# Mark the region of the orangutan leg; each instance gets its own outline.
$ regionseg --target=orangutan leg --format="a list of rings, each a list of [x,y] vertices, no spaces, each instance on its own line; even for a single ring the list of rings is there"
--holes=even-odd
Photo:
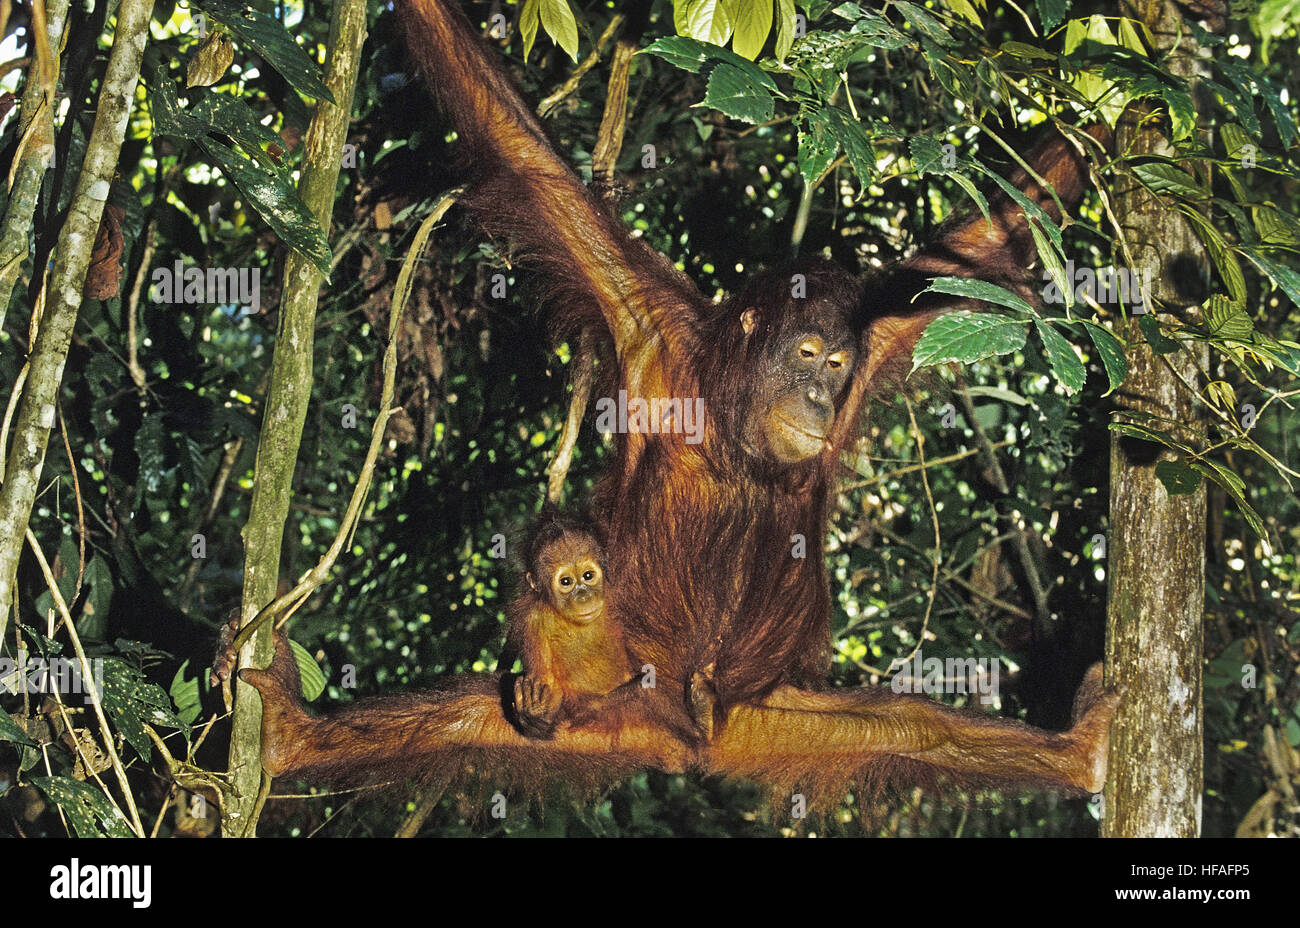
[[[262,764],[273,777],[291,774],[337,781],[374,780],[374,774],[397,778],[443,773],[456,774],[473,767],[484,781],[526,786],[547,778],[571,781],[610,781],[643,766],[681,772],[690,762],[691,750],[640,706],[623,704],[619,710],[580,726],[560,725],[549,740],[533,740],[518,732],[504,715],[498,677],[485,675],[459,675],[437,691],[364,699],[324,717],[312,717],[302,706],[297,668],[284,636],[277,636],[275,658],[266,670],[242,670],[240,678],[258,689],[263,699]]]
[[[882,687],[814,692],[782,686],[759,706],[736,706],[730,711],[722,731],[706,749],[706,769],[712,772],[738,774],[768,782],[796,783],[805,780],[828,782],[838,775],[845,781],[871,773],[871,767],[893,758],[928,767],[938,779],[944,776],[963,782],[1055,787],[1096,792],[1104,787],[1109,726],[1118,698],[1102,691],[1100,664],[1089,671],[1075,703],[1076,722],[1068,732],[1054,733],[976,712],[955,710],[923,698],[895,694]]]

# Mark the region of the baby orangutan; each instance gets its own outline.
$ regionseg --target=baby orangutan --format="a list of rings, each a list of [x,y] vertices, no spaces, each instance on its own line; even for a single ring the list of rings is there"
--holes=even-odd
[[[509,649],[522,655],[524,673],[514,681],[513,708],[518,729],[531,738],[551,738],[561,721],[572,725],[595,719],[604,708],[639,696],[641,676],[634,671],[619,628],[610,615],[605,598],[606,571],[603,546],[592,528],[566,516],[550,516],[535,530],[525,549],[526,574],[519,594],[507,609]]]

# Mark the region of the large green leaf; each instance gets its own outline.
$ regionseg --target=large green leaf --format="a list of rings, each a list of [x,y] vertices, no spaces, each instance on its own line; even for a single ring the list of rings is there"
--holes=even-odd
[[[915,4],[901,0],[896,0],[895,5],[912,26],[916,28],[918,32],[937,45],[945,47],[954,44],[954,39],[946,27],[933,16]]]
[[[759,83],[755,81],[744,71],[728,63],[718,63],[710,74],[703,104],[712,107],[733,118],[752,124],[758,124],[771,120],[774,114],[774,102],[770,93]]]
[[[330,249],[318,222],[303,203],[296,190],[285,177],[276,171],[262,167],[242,157],[231,148],[209,137],[198,142],[226,176],[239,190],[254,209],[289,246],[311,261],[322,274],[328,275],[330,268]]]
[[[326,680],[323,673],[313,657],[302,645],[291,639],[290,644],[291,650],[298,668],[304,699],[309,702],[313,701],[324,691]]]
[[[913,370],[929,365],[948,362],[971,363],[988,357],[1010,353],[1023,347],[1027,339],[1027,329],[1024,321],[994,314],[979,314],[966,311],[959,311],[939,317],[926,328],[913,353]]]
[[[679,36],[686,36],[701,41],[719,45],[725,44],[732,34],[733,24],[729,9],[729,4],[723,0],[678,0],[674,7],[674,24]]]
[[[1128,373],[1127,360],[1123,346],[1107,328],[1083,319],[1082,323],[1091,338],[1108,377],[1109,387],[1104,395],[1108,395],[1120,386],[1127,377]]]
[[[1071,344],[1045,320],[1035,319],[1034,324],[1043,345],[1045,356],[1054,374],[1068,394],[1073,394],[1082,388],[1086,379],[1086,369],[1076,354]]]
[[[936,292],[978,300],[998,305],[1032,315],[1036,314],[1032,305],[1013,292],[991,282],[970,278],[948,276],[935,278],[924,292]]]
[[[102,706],[107,719],[144,760],[151,758],[152,744],[144,728],[144,724],[180,729],[185,727],[172,710],[169,697],[158,685],[147,682],[139,670],[116,658],[108,658],[103,660],[103,683]]]
[[[576,20],[567,0],[540,0],[539,14],[542,27],[573,61],[577,62],[579,38]]]
[[[839,147],[837,137],[831,130],[829,121],[824,112],[814,109],[807,113],[807,126],[800,131],[798,146],[799,169],[806,185],[810,186],[817,182],[834,160]]]
[[[864,183],[874,177],[876,172],[876,156],[871,140],[863,126],[846,111],[833,107],[825,111],[830,130],[844,150],[851,166],[857,175]]]
[[[1191,494],[1199,488],[1202,482],[1202,474],[1192,468],[1182,459],[1174,461],[1159,461],[1155,467],[1155,474],[1171,496]]]
[[[1191,200],[1199,200],[1207,196],[1206,192],[1191,175],[1174,165],[1165,161],[1147,161],[1131,164],[1134,174],[1154,193],[1173,193]]]
[[[1281,288],[1290,300],[1300,307],[1300,274],[1295,269],[1274,261],[1255,248],[1243,247],[1242,251],[1259,269],[1264,274],[1276,285]]]
[[[776,26],[777,32],[774,50],[776,58],[783,61],[789,53],[795,40],[796,14],[794,0],[776,0]]]
[[[230,29],[240,41],[265,59],[295,90],[309,97],[335,102],[330,91],[321,78],[319,66],[295,40],[280,21],[260,11],[225,0],[201,0],[198,5],[216,21]]]
[[[1246,288],[1244,276],[1235,254],[1218,231],[1207,218],[1194,209],[1180,204],[1180,211],[1191,222],[1212,258],[1217,269],[1226,286],[1233,301],[1238,304],[1244,304],[1246,297]]]
[[[86,838],[106,837],[128,838],[133,836],[130,826],[122,814],[99,789],[87,783],[63,776],[33,777],[30,782],[42,790],[63,813],[77,837]]]
[[[735,8],[735,29],[732,41],[733,50],[741,56],[752,60],[758,57],[771,30],[773,14],[773,0],[744,0]]]

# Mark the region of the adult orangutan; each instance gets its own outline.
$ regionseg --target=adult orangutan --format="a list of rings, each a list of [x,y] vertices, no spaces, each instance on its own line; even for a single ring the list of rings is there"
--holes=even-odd
[[[825,690],[830,648],[830,599],[823,541],[840,453],[854,436],[871,390],[907,359],[924,326],[956,303],[932,294],[912,300],[936,274],[979,277],[1022,289],[1034,249],[1018,209],[1004,196],[988,224],[979,216],[947,226],[934,244],[864,285],[848,272],[820,259],[757,275],[732,298],[715,305],[663,257],[624,230],[587,191],[550,145],[537,121],[457,10],[441,0],[397,0],[409,47],[440,98],[476,171],[466,204],[491,234],[506,239],[542,276],[558,327],[603,326],[613,347],[619,388],[659,413],[656,421],[619,437],[616,459],[594,499],[615,583],[606,592],[606,608],[620,630],[634,666],[653,670],[655,685],[645,696],[579,724],[560,723],[548,739],[530,739],[509,723],[498,677],[459,675],[437,691],[364,700],[322,719],[302,710],[295,669],[282,640],[270,669],[242,673],[264,696],[264,764],[271,773],[338,778],[420,773],[449,777],[468,768],[503,788],[554,776],[580,786],[599,784],[642,766],[752,777],[771,786],[828,796],[854,782],[894,779],[1024,784],[1095,792],[1104,782],[1107,731],[1116,698],[1103,694],[1098,666],[1081,687],[1073,729],[1053,733],[877,688]],[[1058,137],[1030,155],[1031,163],[1067,203],[1079,199],[1085,161]],[[1055,202],[1022,172],[1011,180],[1059,219]],[[706,413],[699,432],[687,433],[678,417],[699,398]],[[683,737],[692,719],[703,723],[704,738]],[[792,557],[792,536],[804,538],[807,557]]]

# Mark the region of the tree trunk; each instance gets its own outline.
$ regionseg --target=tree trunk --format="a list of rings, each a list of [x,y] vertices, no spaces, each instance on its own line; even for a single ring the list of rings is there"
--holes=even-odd
[[[241,624],[246,624],[277,595],[281,548],[292,494],[292,482],[312,385],[315,317],[322,275],[307,258],[291,252],[285,265],[282,303],[270,384],[264,403],[248,522],[244,529],[245,561]],[[366,27],[364,0],[337,0],[331,29],[330,56],[324,80],[337,103],[319,101],[306,138],[300,194],[328,237],[337,182]],[[260,756],[261,700],[255,688],[237,681],[228,769],[235,796],[226,806],[222,832],[229,836],[254,836],[262,775]],[[272,655],[272,630],[268,622],[240,651],[239,666],[268,666]]]
[[[0,641],[3,637],[14,594],[13,581],[39,483],[49,436],[55,422],[55,408],[95,241],[133,107],[153,9],[153,0],[123,0],[117,11],[112,50],[101,88],[96,116],[66,218],[59,234],[53,265],[33,315],[40,323],[31,351],[25,387],[17,406],[11,446],[0,486]]]
[[[1163,447],[1114,434],[1111,443],[1108,631],[1106,650],[1108,684],[1119,688],[1123,697],[1111,732],[1110,767],[1102,832],[1104,836],[1195,836],[1200,830],[1203,768],[1202,667],[1206,505],[1205,485],[1190,494],[1170,496],[1154,472],[1157,462],[1173,458]],[[1186,220],[1132,182],[1118,189],[1117,208],[1135,270],[1152,268],[1154,296],[1164,310],[1191,319],[1198,311],[1207,272],[1206,254]],[[1129,409],[1165,417],[1189,444],[1203,445],[1204,427],[1191,390],[1209,360],[1205,346],[1190,346],[1166,356],[1156,355],[1143,338],[1135,317],[1127,323],[1129,375],[1118,402],[1119,412]],[[1123,2],[1122,14],[1148,24],[1161,55],[1178,46],[1169,61],[1170,70],[1187,78],[1196,71],[1196,50],[1175,6],[1167,0]],[[1141,122],[1147,112],[1132,106],[1117,129],[1118,151],[1133,154],[1171,154],[1161,118]]]

